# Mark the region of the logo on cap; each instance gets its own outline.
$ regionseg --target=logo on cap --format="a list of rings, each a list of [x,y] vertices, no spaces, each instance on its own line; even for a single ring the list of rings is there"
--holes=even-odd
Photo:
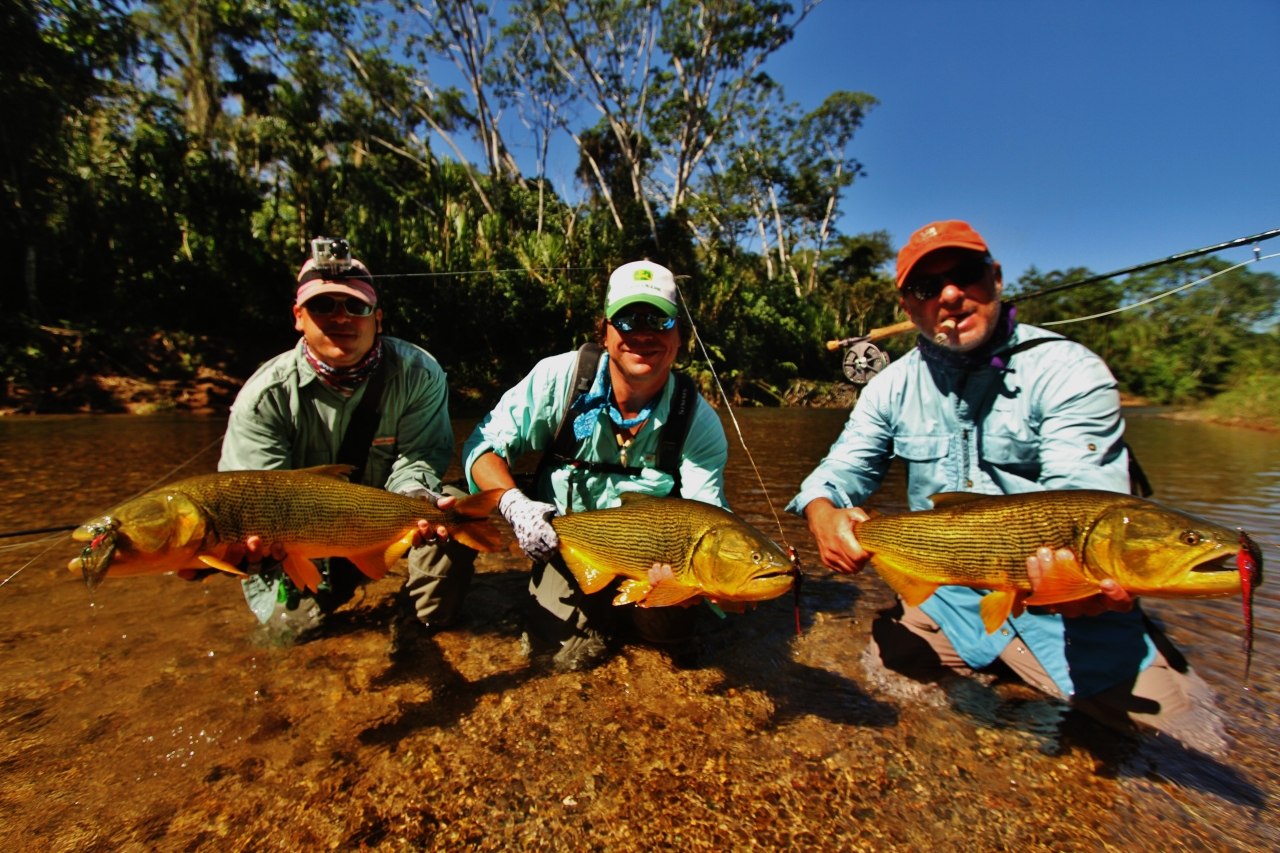
[[[653,272],[648,269],[637,269],[632,278],[637,281],[652,281],[653,277]]]

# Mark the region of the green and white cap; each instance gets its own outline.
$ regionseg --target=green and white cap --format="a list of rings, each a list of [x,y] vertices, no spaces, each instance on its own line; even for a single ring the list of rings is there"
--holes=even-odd
[[[662,266],[646,260],[627,263],[614,270],[610,276],[606,302],[606,316],[610,318],[623,307],[636,303],[642,303],[655,307],[669,317],[676,317],[678,294],[673,272]]]

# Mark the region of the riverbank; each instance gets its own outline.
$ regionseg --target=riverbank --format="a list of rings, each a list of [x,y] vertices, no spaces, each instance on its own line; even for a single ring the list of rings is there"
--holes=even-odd
[[[140,375],[108,372],[78,377],[54,388],[38,391],[7,382],[5,393],[0,398],[0,416],[32,414],[123,414],[146,415],[169,413],[216,416],[225,416],[246,376],[231,375],[224,364],[213,366],[205,364],[195,368],[189,377],[148,378]],[[1261,381],[1190,407],[1154,407],[1143,398],[1122,394],[1122,405],[1127,410],[1168,418],[1201,421],[1257,430],[1280,431],[1280,400],[1273,389]],[[776,404],[796,407],[849,409],[857,400],[857,389],[848,383],[797,379],[782,393],[748,401],[746,405]],[[452,407],[456,414],[481,414],[483,393],[473,389],[468,393],[455,393]]]

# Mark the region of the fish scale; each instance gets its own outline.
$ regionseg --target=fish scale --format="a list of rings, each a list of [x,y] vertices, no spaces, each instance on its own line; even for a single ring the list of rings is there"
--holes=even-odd
[[[946,506],[907,516],[882,516],[860,523],[855,531],[859,541],[871,554],[887,551],[909,553],[914,574],[923,580],[946,584],[1011,586],[1021,589],[1031,589],[1026,576],[1026,559],[1040,547],[1067,548],[1082,554],[1084,539],[1093,517],[1100,511],[1099,495],[1105,495],[1107,508],[1116,506],[1115,494],[1081,490],[1077,492],[1028,493],[1018,502],[980,498],[952,507]],[[997,541],[973,534],[975,530],[992,530]]]
[[[229,472],[197,476],[184,481],[177,490],[186,494],[203,508],[215,525],[218,538],[226,542],[242,541],[248,536],[270,534],[273,540],[292,541],[314,537],[318,523],[330,528],[327,543],[355,547],[385,542],[388,528],[411,526],[421,517],[435,524],[452,520],[452,513],[442,512],[430,502],[364,486],[359,486],[327,476],[297,472],[287,482],[275,475],[262,476],[263,472]]]
[[[575,548],[605,560],[616,572],[632,577],[646,576],[653,562],[669,563],[677,574],[690,571],[689,558],[697,541],[710,525],[706,524],[689,525],[688,514],[673,509],[670,501],[645,501],[638,509],[635,504],[610,509],[612,525],[603,525],[590,513],[574,513],[554,518],[552,524],[558,536],[573,542]],[[626,536],[619,537],[619,527],[626,527]]]

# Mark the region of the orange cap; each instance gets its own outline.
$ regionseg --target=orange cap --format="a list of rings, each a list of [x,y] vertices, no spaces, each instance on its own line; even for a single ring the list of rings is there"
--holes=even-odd
[[[930,223],[914,232],[898,254],[896,272],[896,286],[901,289],[911,270],[925,255],[942,248],[956,247],[989,253],[989,249],[982,237],[968,223],[958,220],[943,220]]]

